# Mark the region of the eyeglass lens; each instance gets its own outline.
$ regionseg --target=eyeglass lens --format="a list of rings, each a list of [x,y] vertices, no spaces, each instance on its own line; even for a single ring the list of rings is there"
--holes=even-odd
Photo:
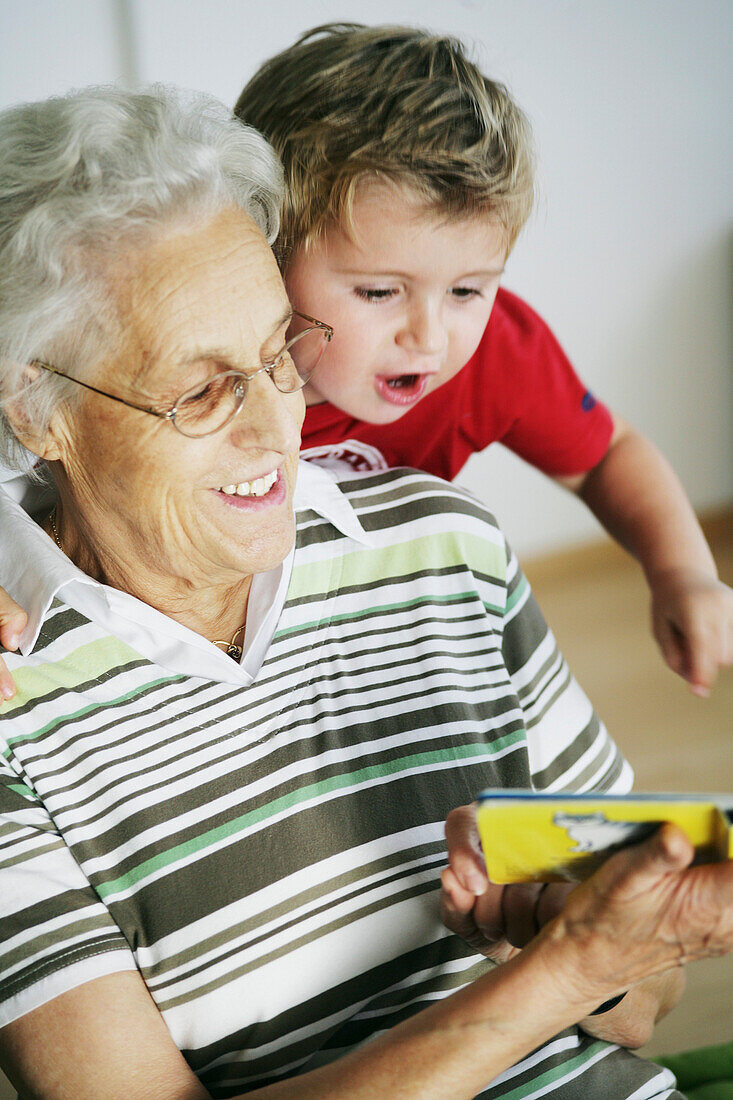
[[[218,374],[184,392],[175,403],[174,425],[181,433],[190,437],[199,437],[212,434],[221,429],[236,415],[245,400],[248,383],[240,371],[226,371]],[[319,363],[328,343],[327,331],[317,328],[308,328],[290,337],[286,347],[268,372],[275,386],[283,393],[292,393],[303,387]]]

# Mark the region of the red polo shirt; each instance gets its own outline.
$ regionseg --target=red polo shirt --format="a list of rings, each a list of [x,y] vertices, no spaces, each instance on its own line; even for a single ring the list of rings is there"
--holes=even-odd
[[[412,466],[452,481],[471,455],[498,441],[550,476],[581,474],[596,465],[607,452],[613,428],[609,410],[593,397],[578,376],[549,327],[520,297],[500,288],[484,335],[472,358],[454,378],[422,399],[398,420],[386,425],[375,425],[349,416],[327,402],[307,408],[303,434],[303,449],[327,446],[337,449],[338,457],[359,470],[380,464],[370,448],[377,448],[388,466]],[[355,440],[358,446],[349,449],[347,440]]]

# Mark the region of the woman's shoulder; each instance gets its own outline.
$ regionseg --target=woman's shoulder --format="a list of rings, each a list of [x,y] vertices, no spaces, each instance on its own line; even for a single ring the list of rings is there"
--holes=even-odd
[[[416,511],[417,516],[426,511],[433,513],[440,512],[449,517],[454,513],[474,515],[497,529],[497,520],[481,501],[469,491],[440,477],[416,468],[402,466],[338,476],[337,486],[357,511],[372,511],[378,503],[385,512],[391,508],[401,508],[409,504],[418,504]]]
[[[378,471],[370,471],[340,477],[337,484],[353,509],[365,530],[378,536],[378,545],[403,544],[408,540],[429,541],[435,549],[440,544],[447,555],[456,558],[456,547],[459,543],[465,558],[471,557],[470,546],[485,548],[490,545],[504,562],[508,555],[505,538],[495,517],[477,497],[467,490],[424,471],[407,467],[399,467]]]

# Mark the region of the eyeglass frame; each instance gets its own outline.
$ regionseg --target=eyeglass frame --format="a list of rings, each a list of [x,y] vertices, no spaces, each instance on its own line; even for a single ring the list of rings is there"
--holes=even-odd
[[[263,372],[267,373],[280,393],[296,393],[306,385],[313,373],[313,370],[305,380],[301,380],[301,385],[291,390],[281,391],[272,377],[272,373],[284,354],[307,333],[311,331],[322,331],[325,335],[326,347],[333,337],[335,331],[331,325],[293,309],[292,317],[298,317],[309,322],[311,327],[304,329],[287,341],[273,363],[262,366],[249,374],[235,369],[221,373],[240,376],[244,383],[244,390],[239,404],[230,417],[218,427],[209,432],[198,435],[189,435],[178,426],[175,419],[178,404],[189,390],[184,390],[168,410],[157,410],[150,406],[142,406],[98,388],[65,373],[47,362],[37,359],[31,360],[30,365],[39,367],[67,380],[74,382],[93,392],[111,399],[137,410],[171,423],[178,432],[186,438],[205,438],[222,430],[237,416],[244,404],[250,380]],[[219,375],[212,375],[201,383],[203,387]]]

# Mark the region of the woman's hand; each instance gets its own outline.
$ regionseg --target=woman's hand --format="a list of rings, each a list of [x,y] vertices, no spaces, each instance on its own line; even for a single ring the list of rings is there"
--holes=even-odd
[[[444,923],[479,952],[497,963],[502,963],[520,954],[521,947],[532,940],[541,927],[560,912],[568,895],[575,886],[568,884],[516,884],[501,886],[487,882],[485,890],[478,896],[462,887],[450,866],[443,871],[441,907]],[[629,992],[617,1006],[599,1015],[591,1015],[579,1021],[580,1026],[594,1037],[635,1050],[650,1041],[656,1023],[671,1010],[681,997],[684,986],[684,970],[679,968],[645,981]]]
[[[23,609],[0,587],[0,644],[7,650],[15,651],[18,647],[20,635],[27,622],[27,616]],[[0,656],[0,706],[4,700],[12,698],[16,693],[16,686],[4,662]]]
[[[519,954],[519,949],[529,943],[555,951],[568,951],[568,964],[563,968],[571,1001],[590,984],[597,990],[591,995],[597,1004],[631,988],[619,1006],[605,1014],[578,1020],[583,1028],[598,1037],[632,1047],[644,1044],[652,1034],[654,1023],[674,1006],[682,992],[683,980],[678,968],[692,959],[733,950],[733,862],[689,868],[694,852],[682,831],[667,825],[645,844],[619,852],[586,882],[574,888],[567,884],[498,886],[487,881],[475,823],[475,806],[464,806],[450,813],[446,826],[450,864],[443,873],[442,914],[446,926],[468,941],[476,950],[501,963]]]
[[[600,1001],[637,984],[644,979],[701,958],[726,954],[733,949],[733,860],[690,867],[695,851],[682,830],[666,823],[648,841],[625,849],[608,859],[596,873],[570,893],[561,913],[542,929],[540,937],[567,947],[569,959],[575,957],[580,965],[570,968],[568,981],[585,990],[597,986]]]
[[[689,569],[675,569],[660,575],[651,582],[653,631],[668,666],[685,679],[696,694],[707,697],[720,668],[733,665],[733,589],[705,573]]]

